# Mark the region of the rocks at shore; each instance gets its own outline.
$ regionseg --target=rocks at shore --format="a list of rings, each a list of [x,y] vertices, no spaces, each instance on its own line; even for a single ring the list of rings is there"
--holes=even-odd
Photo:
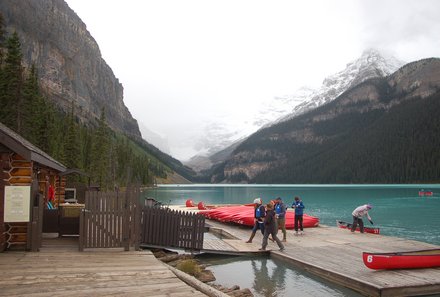
[[[250,290],[249,288],[242,289],[237,285],[234,286],[230,288],[226,288],[220,285],[214,284],[211,285],[211,286],[224,293],[230,296],[237,297],[247,297],[254,296]]]
[[[193,255],[185,254],[179,254],[175,252],[171,252],[163,250],[151,250],[157,259],[186,273],[193,276],[200,281],[207,284],[212,287],[230,296],[237,297],[252,297],[254,296],[249,288],[241,289],[237,284],[229,288],[218,284],[213,283],[216,279],[213,273],[209,270],[204,267]]]

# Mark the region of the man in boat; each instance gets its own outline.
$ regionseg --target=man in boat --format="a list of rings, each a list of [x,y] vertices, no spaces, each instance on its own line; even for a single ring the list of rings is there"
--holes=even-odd
[[[285,242],[286,242],[286,230],[285,221],[286,209],[287,209],[284,203],[283,202],[281,197],[277,197],[275,201],[275,215],[277,226],[278,226],[276,230],[281,229],[283,234],[283,238],[282,241]]]
[[[366,204],[358,207],[352,212],[353,220],[352,229],[351,227],[351,232],[355,232],[358,224],[361,231],[359,232],[364,233],[364,224],[362,218],[362,217],[367,216],[368,219],[371,224],[373,224],[372,220],[368,212],[372,207],[370,204]]]
[[[278,246],[280,251],[284,251],[284,246],[280,240],[277,236],[277,227],[275,216],[274,206],[273,203],[268,203],[266,206],[266,211],[267,209],[266,215],[264,219],[264,234],[262,243],[262,247],[258,250],[266,250],[267,244],[268,246],[268,241],[269,235],[272,235],[272,237],[276,242]]]
[[[251,235],[249,239],[246,243],[252,243],[252,239],[253,239],[258,229],[260,229],[261,232],[264,236],[264,222],[263,220],[266,214],[265,208],[262,204],[262,200],[261,198],[258,198],[254,199],[254,224]]]
[[[299,235],[298,230],[300,230],[300,234],[302,235],[304,234],[303,229],[303,211],[305,207],[302,201],[299,197],[295,197],[292,206],[295,210],[295,219],[294,223],[295,235]]]

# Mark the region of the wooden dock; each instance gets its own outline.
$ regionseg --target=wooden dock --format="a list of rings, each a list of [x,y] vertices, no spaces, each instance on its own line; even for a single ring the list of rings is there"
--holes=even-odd
[[[208,296],[187,284],[179,278],[164,264],[155,258],[150,251],[124,251],[120,249],[110,249],[88,250],[78,253],[78,243],[71,245],[67,239],[67,244],[54,243],[43,247],[40,252],[12,252],[0,253],[0,296],[25,296],[29,297],[50,296],[76,297],[81,296],[155,296],[159,297],[172,296],[180,297],[187,296]]]
[[[299,268],[326,279],[357,291],[364,295],[371,296],[414,296],[434,294],[440,294],[440,268],[384,271],[377,271],[371,270],[362,263],[362,251],[379,252],[385,252],[418,250],[436,248],[440,247],[435,245],[394,237],[370,234],[351,233],[350,231],[335,227],[321,226],[316,228],[307,228],[304,235],[295,236],[293,230],[288,230],[287,241],[284,252],[280,252],[276,243],[269,242],[268,249],[271,249],[271,257],[286,261]],[[224,224],[207,219],[208,224],[212,225],[212,228],[223,230],[224,234],[228,234],[227,238],[222,239],[222,244],[217,246],[224,250],[247,252],[257,251],[261,245],[262,235],[258,232],[251,244],[244,243],[250,236],[251,229],[228,224]],[[207,249],[215,249],[216,245],[209,241],[205,241]]]
[[[69,237],[62,240],[43,241],[44,245],[40,252],[10,252],[0,253],[0,296],[172,296],[219,296],[215,293],[209,294],[187,281],[182,281],[183,276],[177,277],[170,267],[159,261],[148,251],[131,251],[125,252],[120,249],[87,249],[83,252],[78,252],[78,243]],[[272,257],[288,262],[294,266],[333,282],[355,290],[366,296],[416,296],[434,294],[440,294],[440,268],[432,269],[399,270],[389,271],[376,271],[368,269],[362,262],[362,251],[377,252],[390,252],[440,248],[435,245],[382,235],[352,233],[347,230],[334,227],[322,226],[315,228],[306,228],[305,235],[295,236],[293,230],[289,230],[284,252],[280,252],[276,244],[269,241],[269,249]],[[251,231],[248,227],[226,224],[211,220],[206,220],[210,227],[210,234],[204,237],[203,250],[221,254],[252,254],[258,256],[262,238],[261,232],[257,234],[251,244],[246,243]]]

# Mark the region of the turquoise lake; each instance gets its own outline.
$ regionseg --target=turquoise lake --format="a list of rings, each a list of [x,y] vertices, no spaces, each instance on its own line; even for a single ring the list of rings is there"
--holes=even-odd
[[[212,204],[240,204],[251,203],[255,197],[261,197],[264,203],[281,196],[284,202],[290,207],[295,196],[301,197],[306,207],[305,213],[318,217],[323,225],[336,226],[336,220],[352,221],[351,213],[355,207],[368,203],[373,205],[370,215],[376,227],[380,227],[381,234],[416,240],[434,244],[440,245],[440,185],[427,185],[422,185],[169,185],[147,190],[143,193],[143,197],[152,197],[166,205],[185,205],[186,199],[192,199],[195,204],[202,201],[207,205]],[[332,296],[358,297],[362,295],[350,289],[332,283],[286,264],[281,261],[268,258],[222,257],[203,255],[200,260],[212,270],[216,278],[216,283],[230,287],[238,284],[241,288],[249,288],[255,297]],[[434,192],[432,197],[422,197],[418,195],[421,189]],[[364,220],[367,226],[369,221]]]
[[[319,218],[322,225],[336,226],[336,220],[352,221],[351,213],[355,207],[368,203],[373,205],[370,215],[375,225],[381,228],[381,234],[411,239],[440,245],[440,185],[418,185],[414,184],[408,185],[198,185],[166,185],[144,191],[144,197],[152,197],[164,204],[179,204],[184,205],[187,199],[192,199],[196,204],[201,201],[207,204],[240,204],[251,203],[255,197],[261,197],[264,203],[279,196],[290,207],[295,196],[301,197],[306,207],[305,213]],[[421,197],[418,192],[422,189],[433,192],[433,196],[427,197]]]

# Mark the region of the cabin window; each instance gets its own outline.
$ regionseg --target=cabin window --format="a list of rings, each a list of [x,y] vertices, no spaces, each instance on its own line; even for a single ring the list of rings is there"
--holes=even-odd
[[[76,194],[76,188],[65,188],[65,202],[70,203],[77,203]]]

